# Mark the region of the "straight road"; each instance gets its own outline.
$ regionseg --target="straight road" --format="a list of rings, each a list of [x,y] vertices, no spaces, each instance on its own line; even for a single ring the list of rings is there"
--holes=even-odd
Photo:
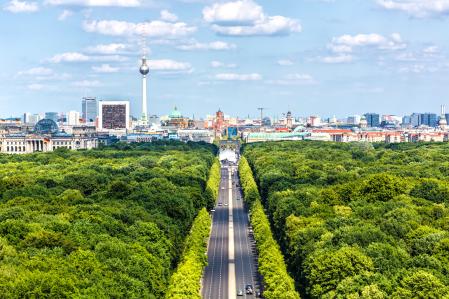
[[[245,292],[245,287],[249,284],[253,286],[254,291],[259,291],[261,288],[259,283],[258,270],[258,265],[256,257],[256,251],[254,239],[252,234],[252,230],[250,231],[249,217],[245,207],[240,186],[237,168],[232,174],[233,190],[233,199],[234,235],[236,266],[236,280],[237,290],[240,289]],[[248,298],[255,298],[255,296],[245,295]]]
[[[228,250],[229,238],[229,213],[228,208],[224,203],[228,204],[229,192],[228,183],[229,172],[227,168],[222,167],[221,172],[221,178],[218,202],[223,205],[216,205],[213,215],[212,231],[211,232],[208,248],[208,265],[205,270],[203,279],[202,292],[203,299],[212,299],[229,298],[228,290],[229,260]]]
[[[251,284],[255,290],[259,290],[256,254],[254,241],[250,232],[249,227],[248,215],[245,209],[239,182],[237,167],[229,166],[223,166],[221,170],[221,178],[218,202],[213,217],[213,225],[208,248],[208,265],[205,270],[203,281],[202,293],[203,299],[236,299],[238,290],[242,290],[244,294],[242,298],[256,298],[252,295],[246,295],[245,289],[246,285]]]

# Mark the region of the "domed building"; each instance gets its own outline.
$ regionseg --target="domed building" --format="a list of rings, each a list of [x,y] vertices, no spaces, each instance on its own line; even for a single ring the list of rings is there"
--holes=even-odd
[[[366,117],[364,116],[362,116],[359,124],[360,128],[367,128],[368,126],[368,122]]]
[[[189,119],[184,117],[183,117],[182,113],[178,110],[176,106],[175,106],[173,110],[170,113],[168,117],[168,121],[167,125],[171,127],[174,127],[183,129],[188,127],[189,125]]]
[[[37,134],[46,135],[50,134],[54,134],[58,132],[58,126],[55,121],[54,121],[50,119],[42,119],[36,124],[34,128],[34,132]]]

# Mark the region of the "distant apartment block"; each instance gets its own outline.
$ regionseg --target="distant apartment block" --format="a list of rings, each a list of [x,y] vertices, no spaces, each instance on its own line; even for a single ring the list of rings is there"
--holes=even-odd
[[[125,130],[130,129],[130,106],[129,101],[99,101],[99,122],[98,126],[100,131],[117,130]]]

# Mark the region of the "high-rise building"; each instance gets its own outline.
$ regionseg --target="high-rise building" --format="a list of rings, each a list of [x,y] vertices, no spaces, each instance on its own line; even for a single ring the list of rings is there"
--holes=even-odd
[[[45,119],[49,119],[55,122],[56,123],[58,123],[59,116],[57,112],[46,112],[45,115]]]
[[[417,113],[413,113],[410,117],[410,123],[412,127],[417,127],[421,125],[422,123],[421,118],[421,114]]]
[[[376,113],[367,113],[364,115],[366,118],[368,127],[379,127],[380,125],[380,115]]]
[[[80,113],[77,111],[69,111],[67,114],[67,124],[70,126],[75,126],[80,124]]]
[[[423,125],[431,127],[436,127],[438,124],[438,118],[436,114],[434,113],[423,113],[422,115],[421,113],[421,118],[420,125]]]
[[[359,115],[352,115],[354,116],[349,116],[347,119],[347,123],[351,125],[359,125],[361,120],[361,116]]]
[[[129,101],[99,101],[99,121],[98,125],[100,130],[124,130],[130,128],[130,108]]]
[[[23,119],[23,123],[28,124],[26,123],[30,123],[30,121],[31,113],[27,112],[25,114],[24,112]]]
[[[86,97],[82,99],[82,119],[83,119],[85,123],[89,123],[90,124],[95,123],[98,114],[97,109],[97,102],[96,98],[92,97]]]
[[[407,115],[405,116],[403,116],[402,121],[402,125],[405,127],[411,126],[411,122],[412,122],[411,116]]]
[[[34,125],[36,124],[42,119],[40,114],[31,114],[33,115],[29,115],[28,121],[27,123]]]

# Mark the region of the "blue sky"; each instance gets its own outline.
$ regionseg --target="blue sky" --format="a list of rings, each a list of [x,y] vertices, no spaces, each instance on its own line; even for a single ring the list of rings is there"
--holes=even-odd
[[[82,96],[95,96],[99,99],[130,99],[132,114],[140,115],[141,84],[138,68],[145,44],[150,59],[149,110],[151,114],[166,114],[176,105],[186,115],[199,117],[211,114],[219,108],[230,114],[242,117],[258,115],[257,107],[266,107],[269,115],[276,116],[290,110],[296,115],[344,116],[372,111],[381,113],[402,114],[430,111],[437,112],[440,104],[449,105],[449,45],[448,30],[449,0],[241,0],[237,1],[195,0],[48,0],[39,1],[5,0],[0,2],[0,117],[18,116],[25,112],[37,112],[80,110]]]

